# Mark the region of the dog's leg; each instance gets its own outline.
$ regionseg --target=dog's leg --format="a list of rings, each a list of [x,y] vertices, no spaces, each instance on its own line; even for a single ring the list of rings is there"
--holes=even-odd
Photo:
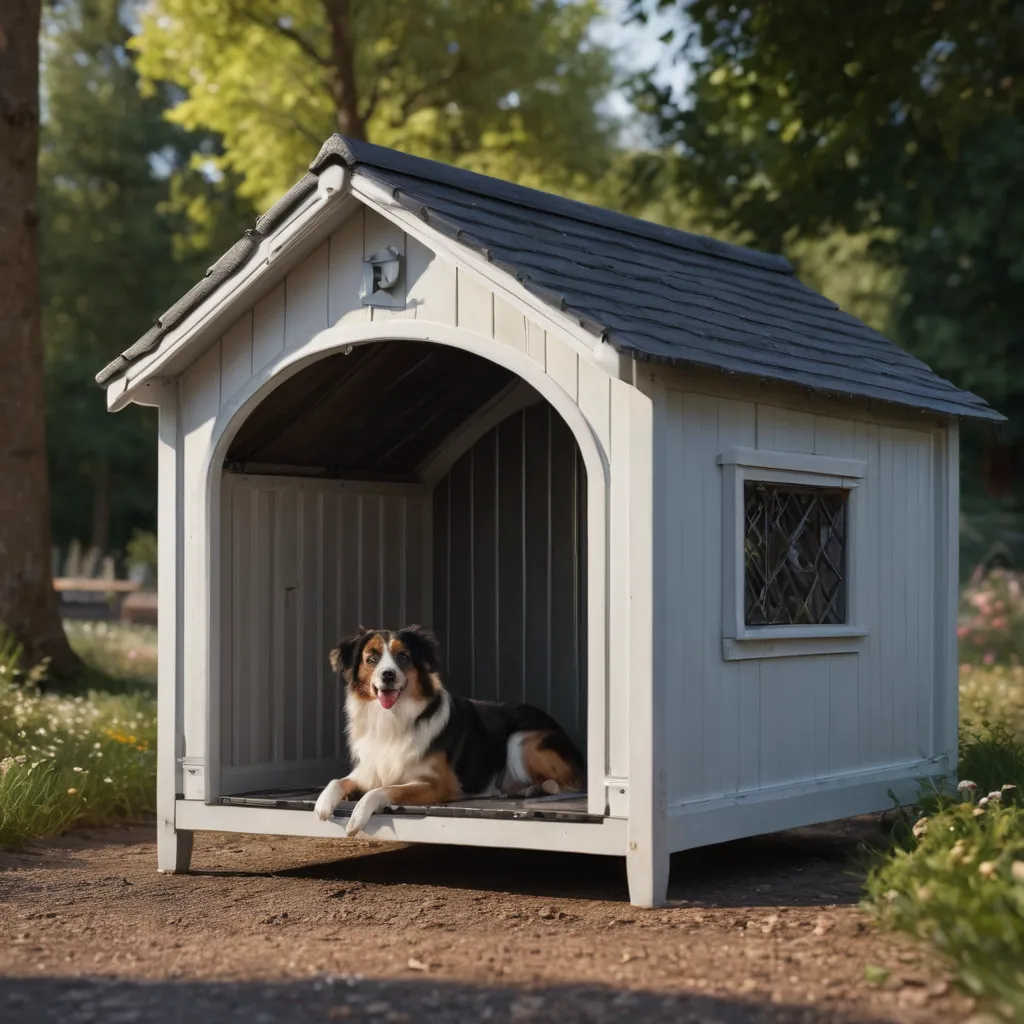
[[[368,792],[361,798],[354,809],[346,830],[348,835],[353,836],[363,830],[374,813],[389,805],[400,805],[421,806],[444,802],[458,797],[457,786],[454,792],[450,780],[441,780],[434,779],[374,789]]]
[[[330,820],[337,805],[350,797],[359,788],[355,780],[350,777],[333,780],[327,785],[320,795],[315,805],[314,812],[318,818],[325,821]]]

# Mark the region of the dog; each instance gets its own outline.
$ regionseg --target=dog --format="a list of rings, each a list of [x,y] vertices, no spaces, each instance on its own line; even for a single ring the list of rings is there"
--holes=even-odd
[[[332,780],[319,796],[313,812],[322,820],[329,820],[340,803],[360,795],[346,828],[349,836],[363,832],[373,814],[390,805],[427,805],[453,801],[467,796],[551,794],[585,789],[584,759],[572,741],[551,715],[529,705],[475,700],[453,695],[441,680],[439,646],[432,633],[415,624],[396,631],[365,629],[334,647],[329,654],[330,667],[346,681],[347,736],[355,767],[345,778]]]

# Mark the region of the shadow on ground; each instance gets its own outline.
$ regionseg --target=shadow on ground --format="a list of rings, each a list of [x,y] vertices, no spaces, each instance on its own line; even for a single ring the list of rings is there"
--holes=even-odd
[[[696,996],[617,991],[603,987],[565,986],[524,989],[418,981],[381,981],[327,977],[278,984],[170,982],[143,983],[65,978],[0,978],[0,1018],[7,1024],[225,1024],[303,1024],[308,1021],[423,1022],[427,1024],[450,1024],[481,1021],[574,1024],[670,1024],[758,1024],[762,1022],[801,1024],[867,1024],[876,1019],[805,1007],[753,1003]]]
[[[828,906],[855,904],[860,897],[864,843],[880,842],[882,836],[875,819],[856,819],[731,842],[679,853],[672,858],[669,898],[674,903],[697,907]],[[431,845],[405,846],[361,844],[343,858],[276,871],[278,877],[390,886],[411,884],[549,898],[628,902],[625,864],[622,858],[514,850]],[[258,878],[260,871],[196,870],[197,875]]]

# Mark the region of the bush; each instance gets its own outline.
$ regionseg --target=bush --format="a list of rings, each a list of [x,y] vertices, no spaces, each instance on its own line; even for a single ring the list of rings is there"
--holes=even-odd
[[[986,574],[975,573],[962,593],[958,632],[961,662],[967,665],[994,665],[999,664],[1017,667],[1024,665],[1024,581],[1020,575],[1005,569],[996,569]]]

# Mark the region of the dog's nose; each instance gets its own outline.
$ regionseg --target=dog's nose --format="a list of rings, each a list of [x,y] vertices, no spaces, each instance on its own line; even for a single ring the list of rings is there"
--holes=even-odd
[[[395,670],[389,668],[381,671],[381,681],[386,684],[391,684],[395,682],[396,676]]]

